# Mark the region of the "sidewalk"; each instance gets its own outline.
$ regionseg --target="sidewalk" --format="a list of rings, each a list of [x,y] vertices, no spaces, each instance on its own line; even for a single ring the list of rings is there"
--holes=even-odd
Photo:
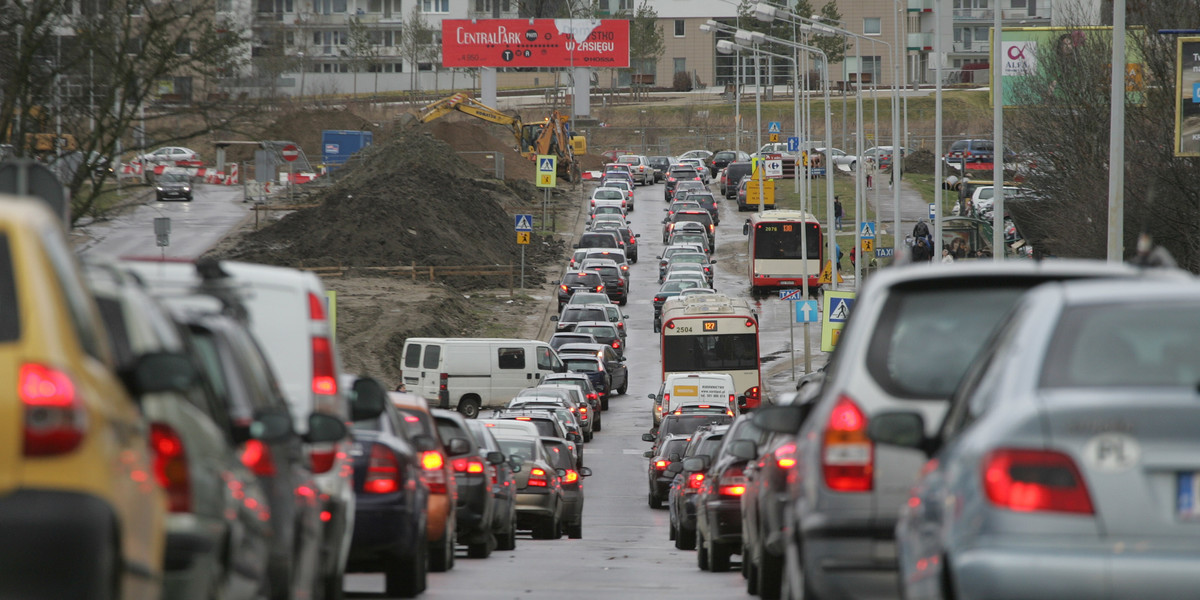
[[[877,235],[892,233],[891,229],[894,222],[894,190],[887,185],[886,174],[876,183],[876,189],[866,191],[866,198],[869,208],[869,213],[877,219]],[[928,204],[918,191],[902,178],[900,190],[900,205],[901,227],[899,234],[901,238],[911,232],[918,219],[924,219],[928,222]],[[876,192],[878,192],[880,206],[876,206]]]

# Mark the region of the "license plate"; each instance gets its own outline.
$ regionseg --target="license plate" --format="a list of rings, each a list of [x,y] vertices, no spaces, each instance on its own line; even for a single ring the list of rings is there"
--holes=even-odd
[[[791,280],[783,280],[785,281],[780,281],[781,285],[795,285],[795,282]]]
[[[1200,520],[1200,482],[1200,472],[1178,472],[1177,477],[1178,484],[1177,491],[1177,515],[1180,519],[1191,520]]]

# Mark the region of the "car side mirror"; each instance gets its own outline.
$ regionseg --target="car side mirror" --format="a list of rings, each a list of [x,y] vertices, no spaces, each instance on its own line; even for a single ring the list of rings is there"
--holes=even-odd
[[[652,443],[656,441],[656,436],[650,433],[642,434],[641,439],[642,441]]]
[[[588,467],[580,467],[577,472],[582,477],[589,477],[593,474],[592,470]]]
[[[567,433],[567,439],[578,444],[583,442],[582,436],[576,433]]]
[[[666,467],[665,472],[672,474],[677,474],[683,470],[683,465],[678,462],[674,462]]]
[[[668,460],[672,463],[676,463],[680,462],[681,458],[677,452],[669,453]]]
[[[505,456],[500,452],[492,451],[494,452],[490,452],[485,456],[488,462],[493,465],[499,465],[505,463]]]
[[[567,470],[562,468],[559,468],[555,470],[556,474],[560,477],[565,477],[567,474]]]
[[[454,438],[449,441],[447,448],[447,455],[455,456],[467,453],[471,449],[468,441],[462,438]]]
[[[652,393],[647,395],[648,398],[657,402],[658,400],[657,395]]]
[[[268,443],[278,443],[286,440],[294,433],[291,416],[286,410],[265,412],[257,415],[249,427],[249,434],[250,438]]]
[[[751,421],[759,428],[770,432],[791,434],[798,431],[807,413],[796,406],[764,406],[755,411]]]
[[[746,412],[748,408],[748,402],[747,398],[743,395],[737,397],[737,406],[738,410],[742,412]]]
[[[199,374],[190,357],[182,353],[156,352],[139,356],[132,368],[121,373],[121,378],[130,394],[136,397],[154,393],[169,392],[184,393],[193,386]]]
[[[909,411],[886,411],[872,417],[868,426],[867,434],[873,441],[884,444],[920,450],[931,456],[936,450],[936,441],[926,436],[923,417],[920,413]]]
[[[742,234],[744,235],[748,235],[749,233],[749,228],[750,224],[748,220],[744,223],[742,230]]]
[[[709,467],[710,461],[710,457],[701,455],[688,458],[682,462],[683,470],[693,472],[704,471]]]
[[[641,236],[641,234],[635,234],[634,237],[636,238],[640,238]]]
[[[731,443],[728,452],[731,456],[746,461],[753,460],[758,457],[757,445],[751,440],[736,440]]]
[[[652,458],[654,454],[652,451],[646,451],[642,454],[644,458]]]
[[[308,419],[308,432],[305,436],[305,441],[311,443],[318,443],[333,442],[343,439],[348,434],[348,429],[341,419],[325,413],[313,412]]]
[[[350,403],[351,421],[363,421],[379,417],[384,412],[387,399],[387,390],[379,381],[371,377],[359,377],[353,383]]]

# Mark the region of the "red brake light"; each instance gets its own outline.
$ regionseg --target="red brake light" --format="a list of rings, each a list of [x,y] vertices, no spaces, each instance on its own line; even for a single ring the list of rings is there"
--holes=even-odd
[[[621,345],[619,340],[613,340],[612,345],[613,349],[618,349],[622,346]]]
[[[997,506],[1023,512],[1042,511],[1094,514],[1093,508],[1086,484],[1071,457],[1061,452],[1045,450],[1000,449],[988,453],[983,460],[984,487],[989,500]]]
[[[328,337],[313,336],[312,341],[312,363],[313,367],[312,384],[312,390],[315,394],[324,395],[335,395],[338,390],[333,358],[332,343]]]
[[[529,417],[516,417],[515,420],[522,421],[531,421],[531,418]]]
[[[869,491],[873,489],[873,442],[867,437],[867,419],[856,404],[848,397],[841,396],[830,415],[826,427],[822,457],[822,467],[826,485],[835,491],[854,492]]]
[[[400,479],[399,464],[392,452],[384,446],[379,444],[373,444],[369,461],[367,476],[363,488],[365,493],[383,494],[397,492],[400,488]]]
[[[318,474],[327,472],[332,468],[337,457],[337,447],[335,443],[332,448],[326,448],[310,451],[310,460],[313,472]]]
[[[670,465],[670,461],[666,460],[657,460],[655,463],[655,470],[664,470]]]
[[[694,489],[699,489],[701,486],[705,478],[705,473],[693,473],[689,475],[687,482],[687,488]]]
[[[548,487],[548,481],[544,469],[533,467],[530,472],[530,476],[527,482],[527,487]]]
[[[567,285],[565,284],[560,284],[560,289],[562,292],[569,293],[569,289]]]
[[[245,442],[240,458],[242,463],[256,475],[262,477],[272,477],[276,475],[276,470],[270,450],[269,446],[258,440],[253,439]]]
[[[433,450],[423,452],[421,459],[421,463],[424,470],[441,470],[444,466],[444,459],[440,452]]]
[[[795,466],[796,462],[794,457],[796,449],[795,444],[789,443],[777,448],[774,453],[778,467],[786,469]]]
[[[160,486],[167,492],[170,512],[191,512],[191,500],[189,472],[185,447],[177,432],[167,425],[160,423],[152,423],[150,433],[150,445],[153,452],[153,470]]]
[[[77,396],[74,383],[66,373],[38,364],[23,364],[18,372],[17,392],[24,408],[24,429],[23,452],[25,456],[43,456],[66,453],[76,449],[82,441],[86,426],[86,414]]]
[[[579,482],[579,476],[578,472],[572,469],[567,469],[565,478],[563,483],[567,484],[571,484]]]

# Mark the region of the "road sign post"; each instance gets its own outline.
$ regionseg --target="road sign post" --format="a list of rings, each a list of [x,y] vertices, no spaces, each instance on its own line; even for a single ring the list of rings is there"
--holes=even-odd
[[[536,155],[536,170],[535,185],[544,189],[543,210],[542,226],[545,230],[550,194],[550,188],[556,187],[557,159],[556,155]]]
[[[519,214],[514,216],[514,226],[517,236],[517,242],[520,246],[521,250],[520,289],[524,289],[525,261],[525,248],[530,242],[532,227],[532,214]]]

